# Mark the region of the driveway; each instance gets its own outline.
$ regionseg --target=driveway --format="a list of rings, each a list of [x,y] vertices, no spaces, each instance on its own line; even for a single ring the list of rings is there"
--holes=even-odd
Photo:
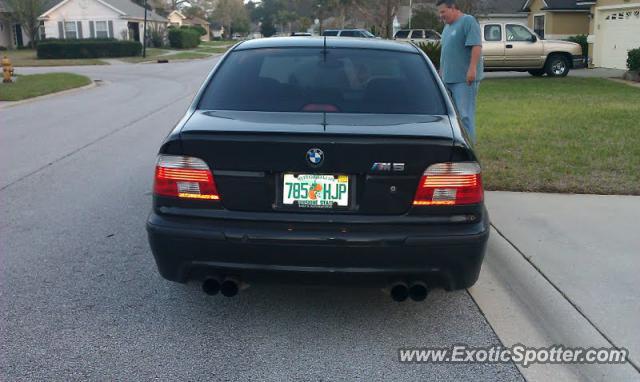
[[[477,346],[489,346],[501,343],[466,290],[450,293],[435,291],[425,303],[394,303],[378,290],[280,287],[252,287],[234,299],[205,296],[196,284],[180,285],[165,281],[158,274],[147,244],[144,224],[151,205],[151,189],[156,153],[161,141],[181,116],[216,59],[161,65],[129,65],[71,68],[21,69],[23,73],[50,71],[73,71],[103,82],[101,87],[3,109],[0,127],[0,224],[2,273],[0,279],[0,380],[274,380],[480,380],[503,381],[523,380],[514,364],[399,364],[397,350],[401,347],[443,347],[461,343]]]

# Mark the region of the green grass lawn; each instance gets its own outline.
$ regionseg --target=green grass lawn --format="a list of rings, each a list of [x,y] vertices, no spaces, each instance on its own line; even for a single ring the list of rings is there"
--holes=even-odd
[[[48,66],[65,66],[88,65],[107,65],[107,62],[97,59],[38,59],[35,50],[27,49],[22,50],[13,50],[0,52],[0,56],[8,55],[14,67]]]
[[[134,63],[144,62],[149,61],[153,61],[157,60],[158,56],[168,53],[169,51],[164,49],[156,48],[146,48],[146,58],[141,57],[143,56],[117,58],[117,59],[125,62]]]
[[[221,40],[219,41],[215,41],[201,42],[201,46],[215,47],[224,46],[229,46],[229,47],[234,45],[239,41],[231,40]]]
[[[210,54],[191,52],[182,52],[178,53],[164,56],[161,58],[165,58],[171,61],[172,60],[182,60],[199,59],[206,58],[211,56]]]
[[[205,48],[200,48],[195,51],[198,52],[213,54],[221,54],[226,52],[230,47],[203,47]]]
[[[604,79],[564,78],[491,79],[482,82],[478,102],[478,142],[476,150],[483,164],[485,187],[491,190],[498,190],[608,194],[629,194],[640,195],[640,89]]]
[[[57,92],[87,85],[91,83],[90,79],[81,75],[66,73],[50,73],[46,74],[41,74],[18,76],[15,82],[7,84],[0,82],[0,101],[16,101]]]

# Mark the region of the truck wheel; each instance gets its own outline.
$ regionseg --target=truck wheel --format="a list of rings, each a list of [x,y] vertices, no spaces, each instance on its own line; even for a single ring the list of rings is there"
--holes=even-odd
[[[544,75],[545,74],[545,70],[543,69],[533,69],[535,70],[531,70],[527,71],[533,76],[539,77]]]
[[[553,77],[564,77],[568,74],[570,69],[568,63],[566,59],[563,55],[558,54],[554,54],[549,57],[545,66],[545,70],[548,76]]]

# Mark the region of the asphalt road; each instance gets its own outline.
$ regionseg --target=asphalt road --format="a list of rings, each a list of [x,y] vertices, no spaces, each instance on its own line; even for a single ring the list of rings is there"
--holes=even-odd
[[[274,380],[489,380],[502,381],[523,380],[513,364],[399,364],[397,349],[403,347],[447,346],[463,343],[477,347],[500,343],[467,292],[433,292],[425,303],[394,303],[378,290],[254,286],[233,299],[205,296],[196,284],[182,285],[165,281],[158,275],[147,243],[144,225],[151,203],[150,193],[155,155],[162,139],[179,119],[215,60],[159,65],[130,65],[49,70],[77,72],[105,82],[99,87],[0,110],[0,380]],[[24,73],[41,72],[47,69],[19,70]]]

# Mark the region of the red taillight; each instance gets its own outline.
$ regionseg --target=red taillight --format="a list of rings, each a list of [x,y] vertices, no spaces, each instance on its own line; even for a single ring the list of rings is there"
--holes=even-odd
[[[184,156],[160,155],[157,162],[155,174],[154,191],[155,195],[192,199],[218,200],[220,199],[212,173],[205,162],[198,158]]]
[[[475,162],[457,162],[455,163],[441,163],[432,165],[424,172],[417,189],[413,204],[415,206],[454,205],[476,204],[483,201],[483,191],[480,166]]]

